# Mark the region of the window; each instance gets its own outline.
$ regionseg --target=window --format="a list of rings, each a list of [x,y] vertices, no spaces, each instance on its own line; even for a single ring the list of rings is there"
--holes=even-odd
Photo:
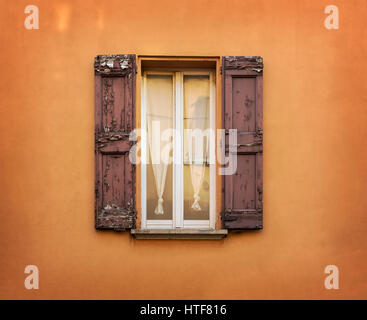
[[[145,71],[142,76],[142,110],[141,114],[142,132],[142,155],[146,156],[142,164],[141,186],[142,198],[142,228],[147,229],[187,228],[196,229],[214,229],[216,213],[216,180],[215,161],[209,161],[210,153],[215,160],[215,116],[216,112],[215,99],[215,73],[211,71],[186,71],[182,70],[173,72],[161,71]],[[210,138],[214,139],[211,144]]]
[[[172,238],[165,235],[180,234],[178,238],[217,239],[226,235],[228,230],[262,229],[263,199],[262,159],[263,155],[262,89],[263,62],[261,57],[253,56],[197,57],[140,57],[136,60],[136,55],[103,55],[95,57],[95,225],[96,229],[129,230],[135,237],[152,234],[162,238]]]

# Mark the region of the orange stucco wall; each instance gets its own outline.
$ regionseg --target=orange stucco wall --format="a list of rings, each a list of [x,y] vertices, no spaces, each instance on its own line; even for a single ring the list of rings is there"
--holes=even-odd
[[[1,65],[0,168],[1,196],[0,251],[0,298],[48,299],[120,298],[125,299],[148,298],[266,298],[367,298],[367,196],[366,144],[367,132],[367,52],[365,20],[367,13],[367,2],[362,0],[336,1],[247,0],[235,1],[202,0],[162,1],[99,1],[1,0],[0,15]],[[262,55],[264,59],[264,231],[232,234],[225,241],[134,241],[127,233],[97,232],[93,225],[94,173],[93,56],[107,53],[132,53],[152,55]],[[324,267],[330,264],[338,265],[340,272],[340,290],[324,290]],[[40,12],[40,29],[29,31],[24,28],[24,8],[29,4],[38,5]],[[338,5],[340,15],[340,30],[327,30],[324,26],[324,7],[329,4]],[[30,264],[38,265],[40,272],[40,290],[24,289],[24,267]]]

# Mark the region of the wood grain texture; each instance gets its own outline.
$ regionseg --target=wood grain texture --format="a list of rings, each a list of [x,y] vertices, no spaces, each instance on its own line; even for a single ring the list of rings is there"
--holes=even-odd
[[[135,76],[136,70],[135,55],[107,55],[95,57],[95,178],[95,228],[100,229],[112,229],[118,231],[135,228],[136,213],[135,194],[135,167],[129,159],[129,151],[134,142],[129,140],[130,133],[135,127]]]
[[[237,169],[234,174],[224,176],[223,183],[223,193],[222,220],[223,228],[235,230],[258,229],[263,229],[262,216],[262,195],[263,191],[262,168],[263,140],[262,117],[263,112],[262,97],[262,83],[263,61],[262,57],[223,57],[222,65],[223,83],[223,124],[226,131],[225,151],[227,155],[234,152],[237,156]],[[230,145],[229,134],[230,129],[237,129],[237,145]]]

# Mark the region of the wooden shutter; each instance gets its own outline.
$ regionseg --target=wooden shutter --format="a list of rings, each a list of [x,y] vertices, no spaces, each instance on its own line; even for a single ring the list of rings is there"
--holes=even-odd
[[[94,68],[95,72],[95,228],[104,229],[122,230],[135,228],[136,209],[135,204],[135,166],[130,162],[129,155],[130,148],[135,142],[129,140],[129,134],[135,127],[135,78],[136,70],[135,55],[100,55],[95,58]]]
[[[250,229],[262,229],[262,204],[263,182],[262,166],[263,140],[262,120],[263,112],[262,83],[263,58],[255,56],[248,57],[242,56],[228,56],[222,58],[223,92],[223,112],[224,128],[226,132],[226,141],[225,146],[227,157],[229,152],[235,153],[237,148],[237,170],[234,174],[224,176],[222,217],[223,227],[227,229],[241,230]],[[229,134],[229,129],[237,129],[237,146],[230,145]]]

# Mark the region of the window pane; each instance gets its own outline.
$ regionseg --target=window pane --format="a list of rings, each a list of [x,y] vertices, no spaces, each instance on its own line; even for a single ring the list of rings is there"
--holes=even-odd
[[[210,105],[209,101],[210,93],[210,85],[209,76],[185,75],[184,80],[184,152],[183,156],[184,160],[184,220],[209,220],[209,209],[210,181],[208,159],[209,155],[208,142],[206,135],[206,131],[210,126],[209,117]]]
[[[169,150],[171,145],[171,141],[162,141],[162,132],[173,127],[173,79],[171,75],[148,75],[146,84],[147,120],[147,131],[148,156],[149,162],[147,165],[147,179],[146,183],[147,189],[147,220],[172,220],[172,183],[173,179],[172,164],[168,163],[169,157],[173,155],[171,151],[165,152],[165,150]]]

